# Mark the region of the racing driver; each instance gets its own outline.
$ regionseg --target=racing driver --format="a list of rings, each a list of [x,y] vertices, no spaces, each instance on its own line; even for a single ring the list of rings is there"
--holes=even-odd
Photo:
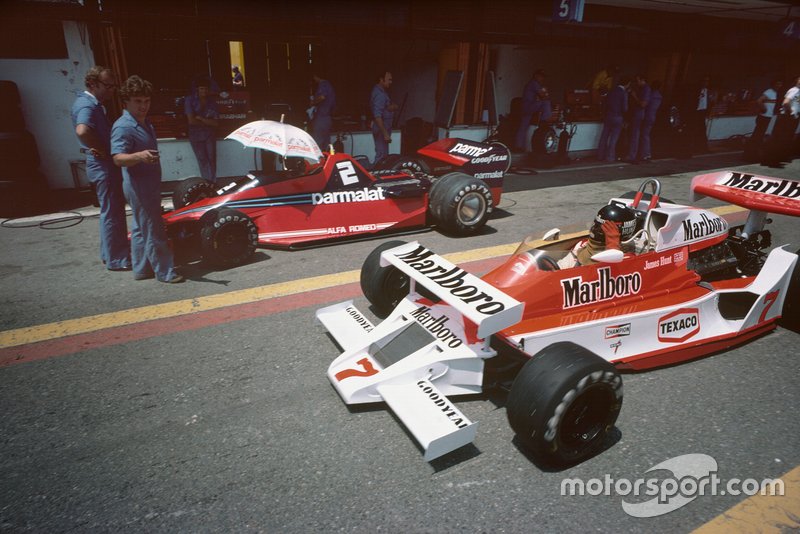
[[[598,211],[589,233],[589,239],[579,241],[565,257],[558,261],[559,268],[563,269],[595,263],[590,257],[606,249],[615,249],[625,251],[621,242],[625,242],[628,249],[627,241],[633,237],[636,231],[637,219],[634,211],[630,208],[621,204],[613,203],[605,206]]]

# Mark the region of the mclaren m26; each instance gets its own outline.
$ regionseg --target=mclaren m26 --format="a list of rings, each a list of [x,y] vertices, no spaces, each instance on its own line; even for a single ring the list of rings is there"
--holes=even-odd
[[[376,325],[349,300],[317,311],[317,317],[345,351],[329,366],[328,377],[346,404],[385,402],[417,439],[429,461],[473,441],[477,428],[449,397],[477,393],[484,387],[501,385],[508,390],[507,417],[520,442],[544,464],[574,465],[600,451],[617,418],[623,401],[621,369],[639,370],[677,363],[732,347],[774,329],[779,321],[798,322],[800,291],[797,244],[772,248],[767,213],[800,216],[800,182],[731,172],[718,172],[693,178],[692,195],[712,197],[750,209],[745,223],[731,222],[714,211],[669,202],[660,197],[659,180],[648,179],[639,190],[609,201],[634,212],[635,232],[616,249],[601,250],[580,266],[561,267],[562,261],[584,238],[525,240],[506,262],[479,279],[417,243],[389,242],[376,249],[365,261],[361,274],[362,289],[375,310],[389,317]]]

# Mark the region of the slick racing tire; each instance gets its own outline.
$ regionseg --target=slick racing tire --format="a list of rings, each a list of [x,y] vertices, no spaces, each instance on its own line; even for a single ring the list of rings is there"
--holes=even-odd
[[[381,267],[380,258],[383,251],[403,245],[406,241],[394,240],[382,244],[375,248],[367,257],[362,266],[360,276],[360,283],[363,294],[374,307],[378,313],[388,315],[409,292],[410,288],[410,282],[409,277],[393,266]]]
[[[227,268],[240,265],[248,261],[255,251],[258,240],[258,231],[256,226],[248,216],[236,210],[228,208],[209,210],[200,220],[201,228],[201,252],[203,260],[218,268]]]
[[[521,443],[542,464],[562,467],[577,464],[598,453],[602,448],[619,414],[622,404],[622,380],[614,366],[593,353],[571,342],[559,342],[548,347],[538,353],[522,367],[513,384],[507,402],[507,414],[510,425]]]
[[[179,209],[205,198],[209,198],[217,196],[216,191],[216,185],[209,181],[199,177],[194,177],[185,179],[178,183],[172,195],[174,209]]]
[[[482,181],[466,174],[457,172],[446,174],[436,181],[431,189],[429,209],[434,223],[447,232],[455,235],[464,236],[477,233],[485,224],[493,208],[493,198],[489,187]]]
[[[508,173],[512,165],[512,161],[511,152],[508,147],[504,144],[498,141],[492,141],[488,143],[488,144],[501,154],[507,154],[507,163],[504,172],[506,174]]]
[[[798,258],[798,262],[795,264],[783,305],[782,316],[779,323],[782,327],[792,330],[796,332],[800,332],[800,258]],[[800,257],[800,249],[796,252]]]
[[[548,155],[555,154],[558,149],[559,139],[553,128],[547,125],[538,126],[531,138],[531,150],[536,155]]]
[[[401,156],[392,163],[386,168],[399,171],[409,171],[413,173],[419,172],[421,173],[430,174],[430,167],[424,160],[418,157],[410,156]]]

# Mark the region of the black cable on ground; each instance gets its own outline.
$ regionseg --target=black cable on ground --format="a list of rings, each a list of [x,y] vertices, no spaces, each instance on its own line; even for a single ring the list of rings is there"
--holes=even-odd
[[[20,217],[5,219],[0,225],[5,228],[16,229],[39,227],[43,229],[64,229],[81,223],[86,216],[78,212],[71,211],[63,213],[72,214],[65,217],[61,217],[54,219],[50,219],[43,221],[27,223],[14,223],[14,221],[20,221],[31,217]],[[52,226],[61,224],[62,226]]]

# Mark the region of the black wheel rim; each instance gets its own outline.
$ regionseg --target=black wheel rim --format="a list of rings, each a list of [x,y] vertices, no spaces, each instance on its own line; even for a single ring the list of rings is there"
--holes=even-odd
[[[588,388],[571,403],[564,414],[560,427],[560,440],[564,446],[572,448],[580,447],[592,442],[602,435],[613,417],[615,400],[615,396],[609,387],[597,384]]]
[[[384,279],[384,283],[382,284],[383,294],[387,295],[392,307],[396,306],[409,292],[409,278],[399,270],[395,269],[391,269],[391,270]]]
[[[215,247],[218,254],[226,258],[236,258],[248,252],[251,244],[247,227],[242,225],[229,225],[231,224],[220,227],[215,240]]]

